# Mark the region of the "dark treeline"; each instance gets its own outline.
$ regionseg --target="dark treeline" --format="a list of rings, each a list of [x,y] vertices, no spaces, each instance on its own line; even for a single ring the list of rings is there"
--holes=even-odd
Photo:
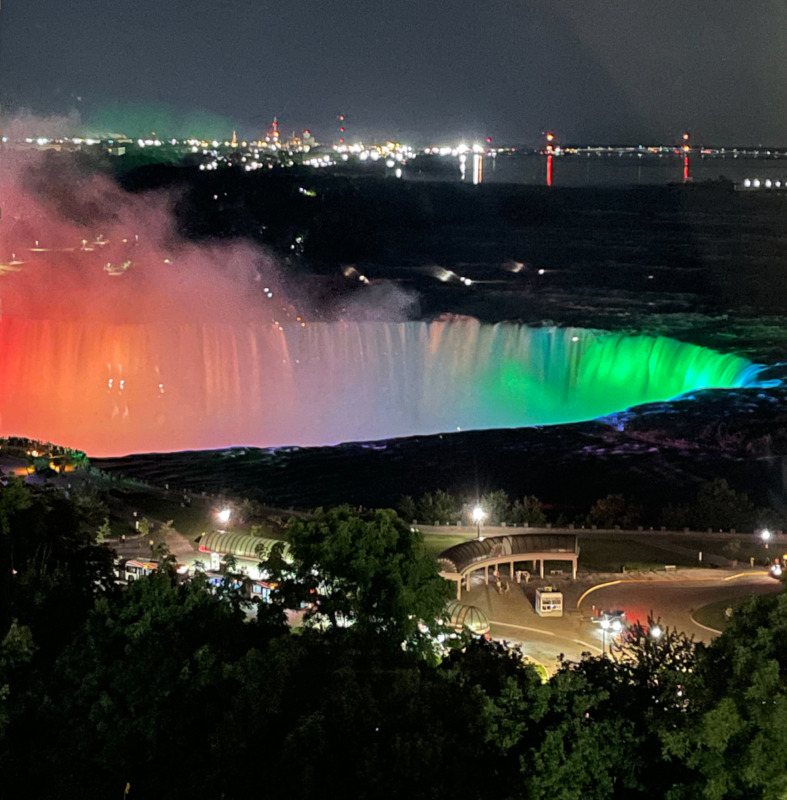
[[[614,660],[588,657],[578,664],[563,663],[546,683],[515,649],[462,636],[441,645],[440,611],[450,592],[416,535],[390,510],[359,515],[345,507],[317,513],[315,520],[290,524],[291,563],[275,547],[264,567],[277,585],[271,604],[258,605],[252,618],[229,580],[213,593],[199,577],[181,584],[166,562],[160,571],[121,590],[112,581],[111,552],[94,541],[99,509],[88,500],[11,482],[0,490],[0,519],[5,575],[12,556],[14,573],[6,588],[0,664],[0,769],[4,787],[40,798],[102,798],[119,795],[130,784],[130,798],[242,798],[268,792],[280,797],[549,798],[777,799],[783,797],[787,769],[787,596],[761,598],[736,612],[727,631],[707,648],[669,630],[656,640],[635,626]],[[300,629],[287,626],[284,611],[308,602],[309,619]]]
[[[541,526],[548,524],[606,528],[664,527],[670,530],[688,528],[695,530],[753,531],[765,527],[780,529],[787,527],[787,519],[783,513],[769,508],[757,508],[745,492],[736,491],[722,477],[701,484],[693,502],[681,504],[667,504],[661,510],[649,508],[620,493],[611,494],[599,499],[585,512],[568,512],[548,508],[535,496],[513,499],[503,490],[490,491],[469,503],[466,498],[441,490],[426,493],[416,500],[409,496],[401,497],[396,509],[405,520],[431,525],[469,524],[476,504],[484,511],[484,524]]]

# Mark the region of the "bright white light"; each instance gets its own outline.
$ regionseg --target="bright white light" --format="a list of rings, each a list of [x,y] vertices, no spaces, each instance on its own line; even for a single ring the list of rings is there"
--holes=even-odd
[[[612,630],[617,633],[621,631],[622,629],[622,623],[618,620],[614,620],[611,624]]]
[[[759,188],[761,184],[759,179],[754,179],[752,183],[752,184],[755,188]]]
[[[658,625],[654,625],[650,630],[650,635],[655,639],[659,639],[662,634],[662,630]]]
[[[767,188],[771,188],[772,186],[772,182],[770,179],[766,179],[765,182],[765,187]]]
[[[231,511],[228,507],[217,512],[217,520],[222,524],[226,524],[229,522],[231,515]]]
[[[770,540],[771,536],[771,532],[767,529],[763,529],[765,530],[762,530],[760,535],[761,535],[762,540],[766,542]]]
[[[751,187],[752,183],[751,179],[747,178],[744,181],[744,186],[747,188]]]
[[[609,628],[611,622],[607,619],[602,619],[600,623],[601,628],[605,630]]]
[[[480,506],[476,506],[473,510],[472,514],[472,518],[475,524],[479,524],[482,522],[486,515],[484,511]]]

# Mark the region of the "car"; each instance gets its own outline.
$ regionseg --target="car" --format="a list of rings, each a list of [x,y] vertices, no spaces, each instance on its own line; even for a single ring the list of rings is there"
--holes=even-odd
[[[626,614],[624,610],[617,610],[607,611],[599,610],[598,613],[591,617],[591,623],[600,624],[604,627],[610,627],[614,622],[618,622],[621,627],[625,626]]]

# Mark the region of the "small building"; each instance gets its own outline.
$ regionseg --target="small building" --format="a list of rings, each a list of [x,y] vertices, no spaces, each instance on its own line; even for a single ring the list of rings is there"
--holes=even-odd
[[[289,544],[282,541],[239,533],[228,533],[220,531],[213,531],[203,535],[199,542],[199,552],[206,554],[218,553],[220,557],[231,555],[235,557],[252,561],[259,561],[267,557],[275,546],[281,546],[282,556],[285,561],[290,561]]]
[[[454,627],[457,632],[467,629],[475,635],[485,635],[490,629],[490,624],[488,619],[482,611],[474,606],[460,603],[456,601],[450,601],[446,607],[446,616],[450,625]]]
[[[502,565],[508,567],[508,576],[512,579],[521,568],[517,565],[531,563],[534,573],[538,564],[539,577],[544,578],[545,562],[564,561],[571,563],[572,578],[576,579],[579,546],[576,534],[562,533],[518,533],[507,535],[472,539],[450,547],[438,555],[441,576],[457,584],[457,600],[461,599],[461,588],[470,589],[473,573],[483,570],[484,580],[488,586],[490,569],[494,572]]]
[[[553,587],[547,586],[536,589],[535,604],[535,610],[538,615],[546,617],[563,617],[563,593],[554,589]]]

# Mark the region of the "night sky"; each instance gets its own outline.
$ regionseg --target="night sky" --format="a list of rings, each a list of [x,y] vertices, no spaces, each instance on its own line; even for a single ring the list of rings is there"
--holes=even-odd
[[[43,114],[75,114],[94,127],[137,135],[156,124],[162,135],[181,135],[198,126],[236,127],[242,136],[258,136],[276,114],[285,133],[309,126],[320,139],[337,138],[337,114],[347,114],[347,136],[390,135],[422,143],[454,140],[459,136],[492,136],[495,143],[534,143],[545,129],[555,129],[563,142],[672,142],[686,128],[696,143],[787,145],[787,4],[780,0],[659,0],[492,0],[483,4],[469,0],[295,0],[138,0],[120,3],[103,0],[2,0],[0,19],[0,94],[5,112],[26,108]]]

